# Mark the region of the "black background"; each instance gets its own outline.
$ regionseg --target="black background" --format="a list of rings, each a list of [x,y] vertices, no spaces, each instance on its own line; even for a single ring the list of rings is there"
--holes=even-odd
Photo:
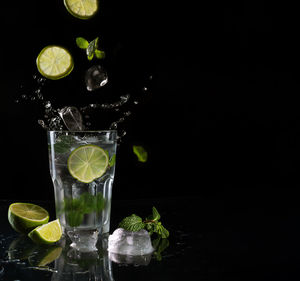
[[[265,202],[276,200],[282,204],[287,204],[294,199],[299,183],[299,102],[299,54],[298,35],[299,19],[296,8],[288,4],[278,4],[268,1],[213,1],[199,2],[187,1],[178,3],[169,1],[100,1],[100,14],[88,21],[83,21],[68,15],[62,1],[26,1],[5,3],[2,9],[1,62],[1,190],[1,197],[9,199],[53,199],[53,190],[48,168],[47,142],[46,133],[37,123],[40,113],[34,103],[18,103],[13,102],[29,87],[32,75],[36,73],[35,60],[37,55],[44,46],[51,44],[63,45],[71,51],[75,60],[75,68],[70,76],[59,81],[50,82],[47,94],[59,102],[74,103],[94,98],[91,94],[81,90],[78,78],[89,65],[82,51],[75,46],[75,37],[82,36],[92,41],[97,35],[107,55],[106,64],[111,74],[107,89],[94,94],[101,102],[111,98],[108,93],[118,94],[133,91],[143,87],[146,77],[153,75],[151,90],[144,103],[137,108],[126,123],[127,134],[118,152],[113,198],[141,198],[193,196],[226,196],[235,200],[243,200],[254,204],[261,199]],[[132,144],[141,144],[149,151],[148,163],[139,163],[132,151]]]

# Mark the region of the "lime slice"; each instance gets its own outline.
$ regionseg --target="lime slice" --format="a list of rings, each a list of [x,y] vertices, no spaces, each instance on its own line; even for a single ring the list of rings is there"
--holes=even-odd
[[[58,46],[51,45],[45,47],[39,54],[36,61],[37,67],[40,73],[45,77],[49,79],[55,80],[60,79],[68,75],[72,71],[74,66],[73,59],[71,55],[65,48]]]
[[[37,227],[31,231],[28,235],[28,237],[32,239],[35,243],[40,244],[52,244],[60,240],[62,233],[61,225],[60,224],[59,219],[53,221],[38,227]]]
[[[18,232],[23,233],[27,233],[36,227],[41,225],[47,223],[49,219],[49,215],[47,211],[41,207],[37,205],[29,203],[14,203],[9,206],[8,214],[8,218],[9,222],[14,229]]]
[[[80,146],[73,151],[70,155],[68,159],[68,169],[71,175],[78,180],[85,183],[90,183],[95,179],[101,177],[105,172],[108,166],[109,160],[107,153],[100,147],[95,145],[84,145]]]
[[[97,13],[98,9],[98,0],[64,0],[64,4],[68,12],[74,16],[75,17],[81,19],[89,19],[95,15]]]

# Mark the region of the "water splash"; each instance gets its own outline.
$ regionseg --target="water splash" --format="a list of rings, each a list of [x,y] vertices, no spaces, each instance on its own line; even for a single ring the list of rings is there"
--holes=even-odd
[[[149,87],[153,78],[152,74],[145,79],[144,84],[139,90],[134,90],[134,96],[132,93],[120,94],[116,101],[108,103],[99,101],[86,104],[87,105],[81,104],[78,108],[82,116],[83,126],[87,130],[92,128],[94,124],[91,115],[98,113],[107,114],[104,112],[110,112],[118,117],[113,117],[114,120],[108,123],[107,128],[110,129],[116,129],[118,132],[118,139],[120,144],[122,138],[126,135],[126,129],[122,126],[129,117],[135,111],[135,107],[140,106],[145,98],[145,94],[150,93]],[[42,109],[42,117],[37,120],[37,122],[44,130],[64,130],[68,129],[64,123],[60,115],[61,110],[67,106],[56,108],[50,98],[45,99],[44,91],[46,86],[47,86],[48,80],[38,74],[34,74],[32,77],[32,84],[26,91],[26,87],[22,84],[20,88],[21,93],[18,99],[15,100],[16,103],[24,102],[28,103],[29,102],[34,103],[40,109]],[[98,100],[103,99],[99,96]],[[106,129],[105,127],[100,129]]]

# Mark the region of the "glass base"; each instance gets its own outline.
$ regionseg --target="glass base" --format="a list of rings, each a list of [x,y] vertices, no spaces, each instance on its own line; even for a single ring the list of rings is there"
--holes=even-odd
[[[96,251],[98,250],[96,246],[98,240],[99,232],[97,229],[85,230],[80,230],[76,229],[78,230],[68,230],[66,231],[68,236],[72,242],[70,246],[77,250],[81,252],[89,252]]]

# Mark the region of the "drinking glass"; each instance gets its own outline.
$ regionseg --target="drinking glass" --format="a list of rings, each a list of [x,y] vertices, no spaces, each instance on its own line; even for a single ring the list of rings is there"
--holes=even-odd
[[[56,216],[60,221],[64,234],[68,236],[72,242],[71,246],[80,251],[93,251],[97,249],[96,245],[98,238],[109,233],[111,207],[112,191],[115,169],[116,142],[117,134],[116,130],[108,130],[104,131],[48,131],[48,138],[49,156],[50,172],[54,187]],[[86,163],[93,165],[87,167]],[[98,166],[102,169],[100,173]]]

